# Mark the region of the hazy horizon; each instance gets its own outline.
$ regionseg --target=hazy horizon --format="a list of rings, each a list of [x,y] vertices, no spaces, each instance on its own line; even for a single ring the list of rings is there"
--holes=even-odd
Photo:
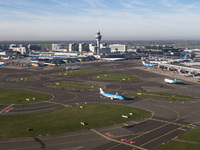
[[[175,0],[173,1],[165,0],[88,0],[30,0],[0,0],[0,17],[1,21],[0,26],[0,40],[3,41],[68,41],[86,41],[95,40],[94,36],[95,36],[97,30],[100,30],[102,35],[102,40],[141,40],[145,41],[154,40],[200,40],[200,33],[199,28],[200,20],[197,18],[200,18],[200,2],[196,0],[187,1],[185,0]]]

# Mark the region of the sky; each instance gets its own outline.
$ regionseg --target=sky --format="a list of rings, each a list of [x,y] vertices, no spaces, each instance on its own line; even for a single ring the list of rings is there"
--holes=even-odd
[[[99,29],[102,35],[102,40],[200,40],[200,0],[0,0],[0,40],[95,40],[94,36]]]

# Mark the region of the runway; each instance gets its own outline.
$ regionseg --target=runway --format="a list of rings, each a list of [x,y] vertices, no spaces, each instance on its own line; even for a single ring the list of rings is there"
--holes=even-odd
[[[182,79],[183,85],[179,84],[178,85],[164,84],[163,80],[166,76],[171,77],[176,76],[176,74],[169,72],[161,73],[161,70],[143,67],[139,60],[127,60],[129,61],[109,62],[91,62],[83,64],[83,69],[94,68],[106,68],[109,70],[98,73],[93,73],[88,75],[58,76],[55,74],[63,71],[63,67],[51,68],[46,70],[14,69],[1,68],[0,73],[3,76],[0,76],[0,89],[23,89],[36,91],[53,95],[50,100],[37,103],[22,105],[12,105],[14,109],[7,113],[2,111],[11,105],[1,105],[0,106],[0,116],[33,113],[55,110],[73,105],[84,103],[110,103],[131,106],[141,108],[150,111],[152,116],[148,119],[135,122],[129,122],[102,128],[70,133],[65,133],[57,135],[43,135],[35,137],[15,138],[10,138],[0,139],[0,147],[4,150],[21,150],[25,149],[38,150],[73,150],[89,150],[103,150],[107,149],[112,150],[130,149],[143,150],[150,149],[167,141],[188,130],[193,129],[200,125],[199,117],[200,115],[200,103],[199,99],[200,95],[199,90],[200,86],[198,83],[190,82],[188,78],[187,81]],[[61,81],[75,81],[84,83],[97,84],[103,87],[107,93],[117,92],[129,95],[130,92],[140,90],[148,91],[173,93],[185,95],[190,95],[196,98],[196,100],[188,102],[174,102],[162,101],[151,99],[138,98],[130,97],[131,100],[119,101],[114,101],[107,99],[101,99],[99,96],[99,89],[80,91],[82,90],[74,90],[66,88],[59,88],[51,86],[48,83]],[[92,76],[107,73],[123,73],[132,75],[138,77],[138,81],[126,82],[104,81],[99,81],[92,78]],[[20,77],[33,77],[39,79],[37,80],[24,82],[14,82],[9,79]]]

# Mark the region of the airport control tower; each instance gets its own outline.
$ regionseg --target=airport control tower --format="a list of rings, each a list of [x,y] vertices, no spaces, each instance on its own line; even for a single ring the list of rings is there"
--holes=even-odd
[[[97,33],[95,37],[97,42],[97,55],[101,54],[100,53],[100,41],[102,37],[100,34],[100,31],[97,31]]]

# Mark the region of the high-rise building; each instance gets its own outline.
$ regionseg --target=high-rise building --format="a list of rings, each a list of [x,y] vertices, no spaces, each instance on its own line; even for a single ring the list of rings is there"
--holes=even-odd
[[[76,43],[70,43],[69,46],[69,52],[75,51],[78,52],[79,50],[79,45]]]
[[[56,50],[55,51],[59,50],[64,49],[64,44],[52,44],[52,50]]]
[[[79,52],[84,52],[82,51],[86,52],[89,52],[89,45],[85,43],[80,43],[79,46]]]

